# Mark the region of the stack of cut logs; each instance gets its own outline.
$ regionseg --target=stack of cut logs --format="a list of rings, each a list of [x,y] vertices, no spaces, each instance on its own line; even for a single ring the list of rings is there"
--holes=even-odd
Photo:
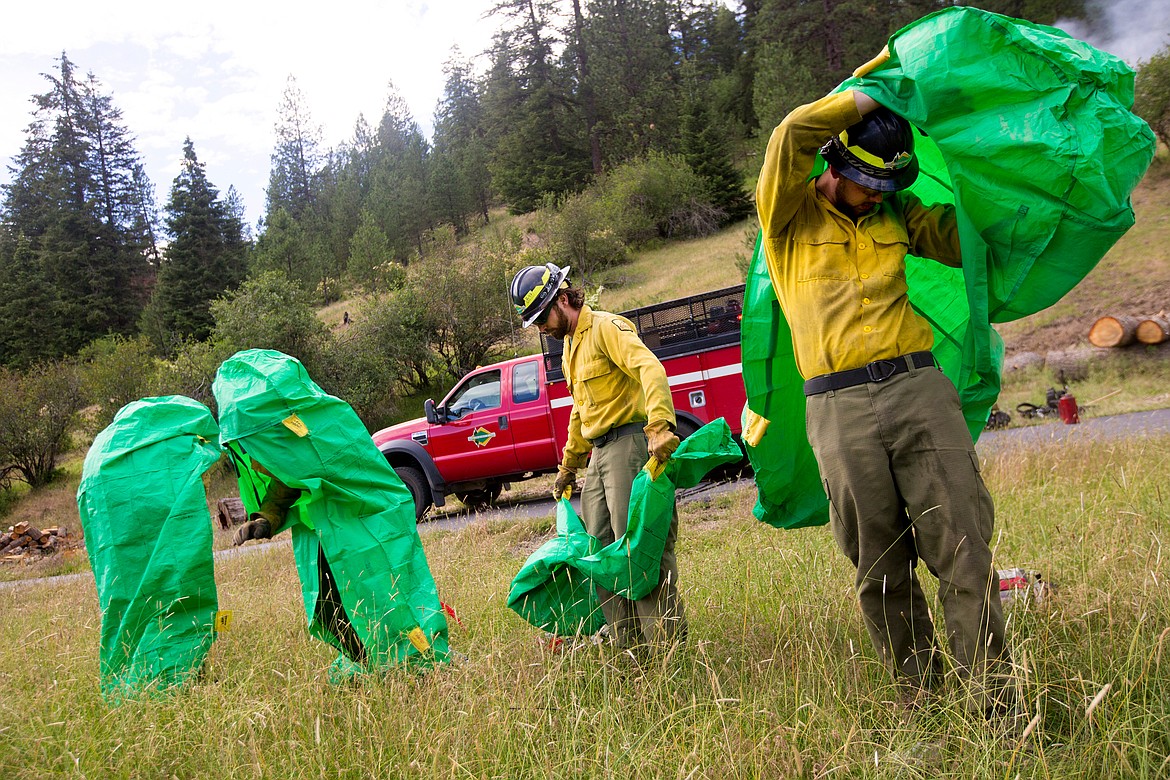
[[[0,561],[20,561],[33,554],[46,555],[56,551],[68,534],[64,527],[54,526],[42,530],[22,521],[10,527],[7,532],[0,535]]]
[[[1094,347],[1123,347],[1135,343],[1156,345],[1170,340],[1170,316],[1163,310],[1157,314],[1148,316],[1138,316],[1126,315],[1101,317],[1090,328],[1088,339]]]

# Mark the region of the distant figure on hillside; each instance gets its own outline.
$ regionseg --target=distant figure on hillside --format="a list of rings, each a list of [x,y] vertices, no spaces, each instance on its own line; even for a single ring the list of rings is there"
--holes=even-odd
[[[349,312],[345,311],[343,315],[343,326],[347,326],[351,324],[351,320]]]

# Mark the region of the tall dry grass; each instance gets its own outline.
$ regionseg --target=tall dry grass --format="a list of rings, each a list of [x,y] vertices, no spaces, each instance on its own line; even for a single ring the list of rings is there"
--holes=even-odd
[[[1167,555],[1170,440],[1164,437],[1043,449],[997,448],[984,467],[998,510],[996,549],[998,565],[1034,568],[1059,587],[1044,603],[1021,601],[1009,607],[1009,635],[1024,707],[1021,719],[987,722],[966,713],[958,686],[948,686],[920,710],[904,710],[865,636],[852,592],[852,573],[824,528],[781,532],[754,521],[750,488],[681,505],[680,566],[691,631],[687,645],[642,662],[589,644],[558,653],[504,605],[510,578],[548,532],[549,520],[480,523],[457,532],[427,532],[423,540],[443,599],[459,611],[450,637],[462,660],[419,677],[399,672],[338,687],[326,682],[332,652],[308,637],[290,547],[282,542],[216,561],[221,607],[234,610],[235,623],[212,647],[204,679],[173,695],[108,707],[96,686],[99,619],[92,581],[0,588],[0,776],[8,778],[76,777],[432,777],[809,778],[968,777],[1153,778],[1170,775],[1170,599]]]

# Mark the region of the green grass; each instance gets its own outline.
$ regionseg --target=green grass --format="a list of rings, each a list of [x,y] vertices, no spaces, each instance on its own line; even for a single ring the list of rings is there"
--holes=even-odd
[[[1031,729],[1009,731],[966,714],[954,684],[917,712],[903,711],[865,636],[852,592],[852,571],[824,528],[782,532],[754,521],[750,489],[682,505],[679,556],[691,634],[687,646],[643,664],[590,646],[559,654],[548,649],[540,634],[504,607],[509,580],[548,532],[549,518],[425,534],[424,543],[443,600],[455,606],[465,627],[451,626],[451,643],[466,659],[421,677],[397,672],[339,688],[325,682],[333,653],[308,637],[291,550],[285,544],[216,562],[221,608],[234,610],[234,626],[213,645],[204,679],[171,696],[108,707],[97,693],[99,619],[93,582],[78,581],[0,590],[0,776],[11,778],[76,777],[322,777],[909,778],[962,777],[1156,778],[1170,774],[1170,558],[1166,474],[1170,468],[1170,438],[998,451],[983,470],[997,503],[997,565],[1036,568],[1059,587],[1048,601],[1009,607],[1009,638]],[[1090,703],[1108,685],[1110,690],[1088,715]]]

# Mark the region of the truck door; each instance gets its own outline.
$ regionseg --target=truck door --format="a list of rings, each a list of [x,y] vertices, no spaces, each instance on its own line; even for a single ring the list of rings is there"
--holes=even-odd
[[[503,400],[503,386],[500,369],[491,369],[468,375],[448,396],[444,403],[448,422],[430,427],[430,444],[437,467],[448,483],[479,479],[513,473],[518,470],[510,421]]]
[[[551,417],[548,397],[542,390],[542,384],[539,370],[541,359],[538,355],[536,359],[514,364],[511,369],[511,425],[517,460],[521,471],[535,471],[546,470],[560,461],[551,425]]]

